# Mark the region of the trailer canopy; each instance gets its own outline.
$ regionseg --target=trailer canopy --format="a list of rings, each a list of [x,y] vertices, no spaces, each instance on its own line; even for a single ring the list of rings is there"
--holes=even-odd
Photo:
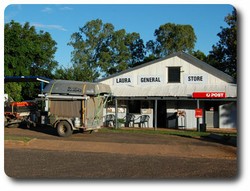
[[[109,85],[104,84],[100,83],[94,83],[77,81],[63,80],[53,80],[44,88],[43,93],[46,94],[51,94],[70,95],[81,95],[79,96],[86,95],[95,95],[106,94],[110,94],[111,92]]]

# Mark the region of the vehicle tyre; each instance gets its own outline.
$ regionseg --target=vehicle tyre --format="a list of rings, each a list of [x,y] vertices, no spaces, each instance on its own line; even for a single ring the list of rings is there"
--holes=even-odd
[[[70,124],[66,121],[62,121],[58,123],[57,127],[57,131],[58,135],[62,137],[66,137],[70,136],[73,132],[73,131]]]

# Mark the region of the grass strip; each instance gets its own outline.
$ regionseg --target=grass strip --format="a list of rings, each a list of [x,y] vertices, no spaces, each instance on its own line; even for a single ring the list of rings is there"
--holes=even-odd
[[[102,128],[99,132],[121,133],[125,133],[142,134],[155,134],[170,135],[174,135],[188,137],[196,137],[207,136],[211,134],[212,133],[208,131],[206,132],[200,132],[193,130],[174,130],[176,129],[170,130],[164,130],[166,129],[161,130],[147,129],[132,129],[116,128],[118,129],[112,128]],[[217,133],[215,134],[222,135],[226,135],[230,136],[237,137],[237,133]]]
[[[12,135],[5,135],[4,138],[4,140],[9,140],[20,141],[24,141],[22,142],[26,143],[32,140],[34,138],[27,137],[23,137]]]
[[[200,132],[188,130],[189,131],[185,130],[156,130],[156,131],[152,129],[123,129],[107,128],[103,128],[98,132],[106,132],[121,133],[125,133],[142,134],[155,134],[170,135],[187,136],[194,137],[201,136],[205,136],[211,134],[208,132]]]

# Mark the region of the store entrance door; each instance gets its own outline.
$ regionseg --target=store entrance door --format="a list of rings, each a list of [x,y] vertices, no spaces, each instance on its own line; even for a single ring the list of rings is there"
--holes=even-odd
[[[166,128],[167,117],[166,112],[166,101],[164,100],[158,100],[157,115],[157,127],[162,128]]]

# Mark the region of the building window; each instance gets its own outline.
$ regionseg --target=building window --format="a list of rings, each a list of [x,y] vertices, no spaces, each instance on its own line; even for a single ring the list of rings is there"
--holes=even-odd
[[[180,67],[168,67],[168,83],[180,83]]]

